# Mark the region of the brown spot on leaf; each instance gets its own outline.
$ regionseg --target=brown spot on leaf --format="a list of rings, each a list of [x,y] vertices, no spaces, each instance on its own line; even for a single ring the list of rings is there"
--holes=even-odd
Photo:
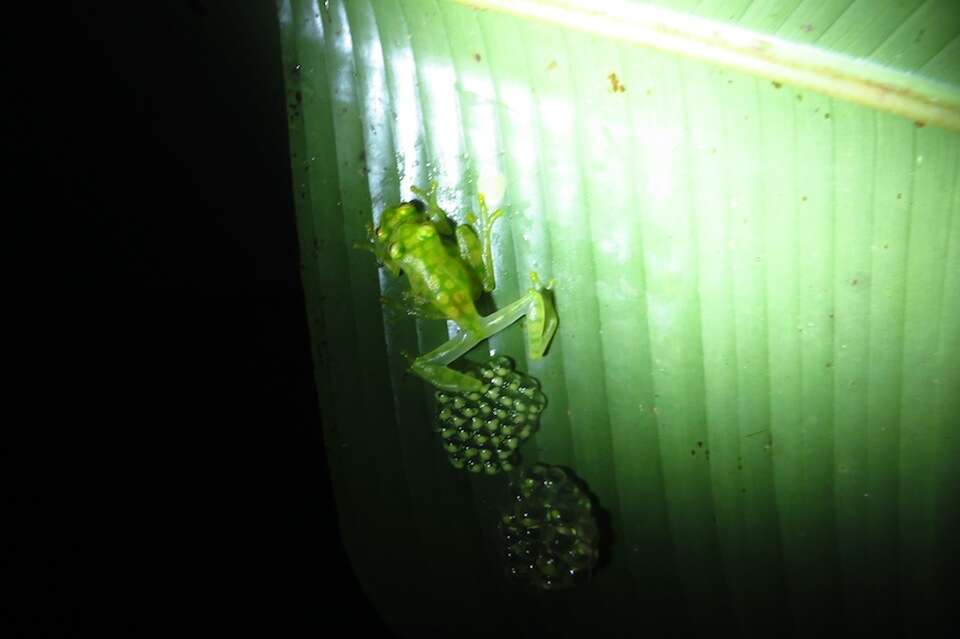
[[[772,81],[772,84],[774,88],[779,89],[782,87],[782,83],[776,81]]]
[[[474,59],[476,62],[480,62],[482,58],[480,53],[479,52],[475,52],[473,55]]]
[[[612,72],[607,76],[610,81],[611,87],[611,91],[615,93],[621,93],[625,92],[626,88],[620,81],[616,73]]]

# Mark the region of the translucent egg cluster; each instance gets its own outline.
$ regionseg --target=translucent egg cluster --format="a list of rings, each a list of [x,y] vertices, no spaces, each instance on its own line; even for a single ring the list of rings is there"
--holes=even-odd
[[[506,549],[505,555],[507,576],[511,581],[543,590],[556,590],[570,587],[588,580],[598,558],[598,529],[591,511],[591,501],[570,476],[560,467],[538,464],[522,472],[518,480],[511,484],[511,506],[501,518],[500,530]]]
[[[537,428],[539,416],[545,406],[545,399],[534,379],[514,371],[512,361],[504,356],[489,361],[467,374],[482,380],[486,387],[480,392],[462,392],[438,391],[436,395],[438,410],[438,427],[451,463],[456,468],[476,473],[483,472],[491,475],[514,468],[519,461],[518,448]]]

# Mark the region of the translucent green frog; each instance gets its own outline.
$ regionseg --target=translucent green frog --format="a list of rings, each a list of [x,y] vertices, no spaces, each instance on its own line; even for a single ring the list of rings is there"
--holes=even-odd
[[[395,275],[406,274],[411,288],[404,292],[402,303],[408,313],[422,318],[453,320],[461,330],[457,335],[437,348],[413,360],[410,370],[438,388],[451,391],[479,392],[485,385],[479,380],[449,368],[448,364],[467,352],[481,341],[503,330],[521,317],[526,316],[525,332],[528,354],[533,360],[542,357],[557,328],[558,320],[549,295],[535,273],[529,273],[533,286],[524,297],[487,316],[480,316],[473,302],[484,292],[491,292],[495,287],[491,246],[492,225],[502,214],[501,209],[489,213],[484,197],[479,195],[479,219],[472,214],[467,216],[467,225],[453,226],[437,202],[437,184],[432,184],[429,190],[411,189],[422,199],[404,203],[384,210],[379,227],[369,229],[369,246],[363,246],[375,254],[382,265]]]

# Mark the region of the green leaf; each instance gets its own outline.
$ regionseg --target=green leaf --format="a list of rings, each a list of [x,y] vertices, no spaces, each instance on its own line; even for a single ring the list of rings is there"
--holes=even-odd
[[[280,0],[279,5],[301,255],[325,437],[342,530],[357,575],[384,616],[399,629],[425,621],[452,634],[488,634],[509,626],[562,635],[655,617],[699,627],[809,635],[849,626],[946,623],[947,558],[959,531],[950,515],[960,482],[960,101],[960,14],[950,2],[836,1],[573,2],[397,0]],[[540,382],[548,403],[523,459],[573,468],[607,512],[613,537],[591,584],[534,601],[504,588],[497,523],[508,477],[465,474],[451,467],[433,429],[433,390],[407,372],[402,352],[423,353],[449,337],[446,323],[394,316],[379,303],[402,289],[367,253],[353,249],[382,211],[433,179],[441,185],[440,203],[461,223],[475,207],[479,182],[507,213],[493,229],[497,287],[483,313],[519,298],[531,272],[553,279],[560,329],[545,359],[526,362],[521,324],[494,338],[473,359],[504,353]]]

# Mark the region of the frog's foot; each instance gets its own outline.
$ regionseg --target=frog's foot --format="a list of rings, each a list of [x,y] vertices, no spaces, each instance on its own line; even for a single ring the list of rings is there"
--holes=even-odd
[[[481,338],[487,338],[503,330],[516,321],[525,316],[525,331],[528,356],[532,359],[539,359],[543,356],[558,327],[558,318],[553,304],[551,291],[552,281],[544,288],[536,274],[530,274],[534,285],[526,295],[503,308],[481,319],[481,328],[475,333]]]
[[[409,316],[424,317],[418,314],[418,309],[412,306],[405,296],[406,291],[401,293],[401,299],[391,296],[382,295],[378,298],[386,319],[392,323],[399,321],[404,317]],[[404,354],[405,357],[409,358]]]
[[[431,305],[426,303],[421,299],[408,290],[401,291],[401,299],[398,305],[407,315],[423,319],[445,319],[446,315],[436,309]]]
[[[446,220],[447,216],[446,211],[440,207],[437,198],[439,187],[437,181],[432,181],[426,190],[421,189],[416,186],[411,186],[411,191],[423,202],[426,207],[428,216],[432,219],[439,217]]]
[[[503,210],[498,208],[491,213],[487,206],[485,196],[480,192],[478,196],[479,208],[479,217],[471,212],[466,217],[466,222],[471,225],[475,224],[479,232],[481,240],[480,255],[481,264],[478,269],[484,290],[491,293],[495,287],[492,252],[492,231],[494,222],[503,216]]]
[[[353,242],[352,247],[357,250],[367,251],[375,255],[380,266],[382,266],[384,262],[383,258],[384,256],[376,241],[375,230],[371,222],[367,222],[365,226],[367,233],[367,241],[362,243],[360,242]]]
[[[491,213],[488,208],[484,194],[478,193],[479,210],[479,214],[470,213],[466,216],[465,221],[470,224],[476,224],[482,235],[485,241],[489,244],[491,237],[493,223],[503,215],[503,210],[498,208]]]
[[[411,186],[411,190],[416,196],[422,200],[429,210],[437,210],[442,211],[437,202],[437,194],[439,190],[438,182],[434,181],[431,181],[427,189],[424,190],[416,186]]]
[[[437,195],[439,191],[439,187],[437,181],[432,181],[426,191],[415,186],[411,186],[411,191],[421,200],[426,207],[426,213],[428,218],[440,235],[451,237],[454,233],[447,212],[439,206]]]
[[[440,389],[453,392],[482,392],[486,389],[486,385],[478,379],[452,369],[444,365],[431,362],[422,357],[412,361],[411,370],[416,374],[434,386]]]
[[[552,289],[555,283],[554,279],[549,280],[544,286],[535,272],[530,272],[530,277],[533,287],[528,290],[529,306],[526,316],[526,333],[528,356],[532,359],[538,359],[542,357],[556,332],[558,324],[558,318],[552,302]]]

